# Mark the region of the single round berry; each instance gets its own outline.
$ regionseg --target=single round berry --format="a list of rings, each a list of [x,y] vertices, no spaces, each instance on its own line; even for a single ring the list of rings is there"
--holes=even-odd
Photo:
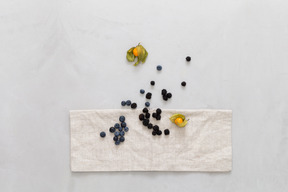
[[[124,116],[120,116],[119,119],[120,122],[124,122],[125,121],[125,117]]]
[[[155,85],[155,81],[151,81],[150,83],[153,87]]]
[[[157,115],[156,118],[156,120],[161,120],[161,116],[159,115]]]
[[[142,112],[145,113],[147,113],[149,111],[146,107],[144,108],[143,108]]]
[[[145,90],[144,89],[140,89],[140,93],[143,94],[145,93]]]
[[[124,129],[121,127],[119,127],[118,130],[121,131]]]
[[[126,126],[124,129],[125,132],[128,132],[129,130],[128,126],[127,128]]]
[[[167,90],[166,89],[162,89],[161,93],[163,96],[167,94]]]
[[[149,122],[149,119],[144,119],[143,121],[143,125],[146,126],[148,126]]]
[[[116,131],[114,134],[115,136],[119,136],[120,132]]]
[[[163,97],[163,100],[167,101],[168,99],[168,98],[165,94]]]
[[[114,136],[113,139],[115,141],[119,140],[118,139],[118,136]]]
[[[117,129],[121,126],[119,125],[121,124],[117,123],[113,126]]]
[[[159,65],[156,67],[158,71],[161,71],[162,70],[162,66],[160,65]]]
[[[130,106],[131,104],[131,100],[127,100],[126,103],[127,106]]]
[[[160,129],[158,132],[157,130],[157,135],[162,135],[162,131]]]
[[[125,137],[123,136],[121,136],[119,140],[120,142],[124,142],[125,141]]]
[[[120,131],[120,136],[124,136],[125,134],[125,132],[124,131]]]
[[[151,99],[152,95],[152,93],[148,92],[146,95],[146,99]]]
[[[132,103],[131,106],[132,110],[133,109],[137,108],[137,104],[136,103]]]
[[[122,101],[121,104],[123,106],[127,105],[126,104],[126,101]]]
[[[141,121],[144,120],[144,114],[140,114],[139,117],[140,122]]]
[[[148,120],[150,117],[150,113],[146,113],[145,116]]]
[[[120,140],[116,140],[118,141],[115,141],[115,145],[119,145],[120,144]]]
[[[152,135],[154,136],[158,133],[156,131],[152,131]]]
[[[169,129],[165,129],[164,132],[165,135],[169,135],[170,133]]]
[[[149,102],[145,102],[145,106],[148,107],[150,106],[150,103]]]
[[[180,84],[184,87],[186,86],[186,82],[184,81]]]
[[[158,125],[154,125],[153,128],[154,131],[159,131],[159,126]]]
[[[121,125],[122,128],[126,127],[126,123],[124,122],[122,122]]]
[[[191,57],[189,56],[187,56],[186,59],[186,61],[190,62],[191,61]]]
[[[105,132],[101,132],[100,135],[101,137],[105,137],[106,135],[106,133]]]
[[[168,99],[172,97],[172,94],[171,93],[167,93],[167,95],[166,95]]]
[[[157,108],[156,112],[157,114],[161,114],[162,110],[159,108]]]
[[[109,131],[112,133],[114,133],[116,129],[114,127],[110,127]]]
[[[156,113],[152,113],[152,117],[155,118],[156,118],[157,114]]]

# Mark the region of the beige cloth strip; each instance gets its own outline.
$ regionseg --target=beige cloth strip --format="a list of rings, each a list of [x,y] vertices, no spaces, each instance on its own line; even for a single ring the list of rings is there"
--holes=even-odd
[[[224,172],[231,171],[232,167],[231,125],[232,119],[232,111],[228,110],[163,110],[161,120],[157,121],[151,117],[151,122],[158,125],[162,131],[168,127],[170,130],[170,135],[152,136],[152,130],[144,127],[138,117],[141,111],[139,110],[104,109],[106,110],[76,110],[70,111],[71,145],[71,171],[76,172],[107,171],[190,171],[213,172]],[[125,135],[125,142],[117,146],[113,140],[114,134],[109,132],[109,128],[119,121],[121,115],[126,116],[126,121],[129,131]],[[169,117],[175,113],[180,113],[186,116],[189,121],[185,128],[180,128],[170,122]],[[101,139],[100,135],[101,130],[106,132],[106,137]]]

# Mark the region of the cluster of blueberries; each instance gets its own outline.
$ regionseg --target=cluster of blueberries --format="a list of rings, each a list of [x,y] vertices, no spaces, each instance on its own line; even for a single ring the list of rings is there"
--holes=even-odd
[[[137,103],[133,103],[129,100],[125,101],[122,101],[121,104],[123,106],[131,106],[132,109],[136,109],[137,107]]]
[[[124,133],[129,131],[129,129],[126,125],[125,118],[124,116],[120,116],[119,118],[120,124],[118,123],[115,124],[114,127],[110,127],[109,131],[112,133],[114,133],[114,135],[113,139],[115,143],[115,145],[119,145],[120,143],[125,141],[125,137],[123,136],[126,134]]]
[[[144,112],[139,115],[139,120],[142,121],[143,125],[148,127],[148,129],[153,129],[152,134],[153,136],[158,135],[162,135],[162,131],[160,129],[158,125],[154,125],[151,123],[150,122],[150,116],[151,116],[148,109],[146,108],[145,108],[141,111]],[[157,119],[155,120],[161,120],[161,115],[162,111],[159,107],[156,111],[157,112],[152,113],[152,117],[155,118]],[[165,129],[164,132],[165,135],[169,135],[170,133],[169,129]]]

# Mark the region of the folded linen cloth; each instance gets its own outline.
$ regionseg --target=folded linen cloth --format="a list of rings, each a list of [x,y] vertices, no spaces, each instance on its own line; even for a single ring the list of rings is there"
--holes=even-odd
[[[103,110],[74,110],[70,111],[71,147],[71,171],[76,172],[107,171],[190,171],[213,172],[226,172],[232,170],[231,121],[232,123],[232,111],[228,110],[162,110],[161,118],[160,122],[150,116],[150,120],[152,124],[157,124],[163,132],[162,136],[152,136],[152,130],[145,127],[139,119],[140,110],[105,109]],[[119,145],[115,145],[113,140],[114,134],[109,132],[109,128],[118,122],[121,115],[126,117],[125,121],[129,130],[125,135],[125,141]],[[180,113],[186,116],[189,120],[187,125],[183,128],[179,128],[169,120],[169,117],[176,113]],[[101,130],[106,132],[106,137],[101,139],[100,135]],[[164,135],[164,128],[170,130],[170,135]],[[150,110],[151,115],[153,110]]]

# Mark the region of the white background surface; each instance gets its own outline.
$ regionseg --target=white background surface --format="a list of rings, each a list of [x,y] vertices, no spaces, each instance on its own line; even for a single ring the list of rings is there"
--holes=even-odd
[[[288,169],[288,88],[287,84],[288,78],[288,2],[276,0],[260,0],[180,1],[148,0],[144,1],[128,0],[117,1],[73,0],[9,0],[0,0],[0,102],[0,191],[40,191],[44,192],[75,191],[164,191],[254,191],[287,191]],[[156,80],[155,93],[165,87],[173,93],[173,98],[166,104],[158,97],[153,97],[151,107],[199,109],[233,109],[232,137],[233,141],[233,171],[229,173],[136,172],[96,173],[71,173],[69,159],[69,109],[120,108],[121,99],[130,99],[143,106],[144,100],[139,93],[140,87],[149,90],[149,80]],[[125,55],[127,50],[138,42],[142,43],[149,53],[146,63],[135,68],[126,61]],[[187,54],[193,58],[189,65],[184,61]],[[163,67],[162,73],[158,73],[155,68],[160,63]],[[185,89],[179,87],[182,80],[188,81]]]

